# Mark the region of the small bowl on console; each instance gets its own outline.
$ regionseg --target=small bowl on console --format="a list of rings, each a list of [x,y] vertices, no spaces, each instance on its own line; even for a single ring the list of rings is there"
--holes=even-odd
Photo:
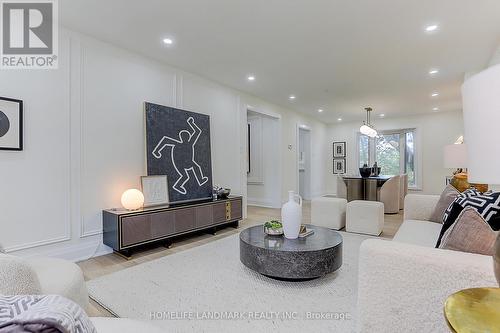
[[[227,199],[229,196],[231,192],[231,189],[226,188],[222,188],[217,191],[217,197],[223,199]]]

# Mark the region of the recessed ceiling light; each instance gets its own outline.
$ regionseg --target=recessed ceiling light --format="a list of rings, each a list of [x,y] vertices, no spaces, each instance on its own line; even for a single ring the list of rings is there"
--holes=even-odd
[[[342,121],[342,118],[338,118],[337,121],[340,121],[338,122]]]
[[[383,118],[384,116],[385,118],[385,114],[380,114],[379,117]]]
[[[171,45],[173,44],[173,40],[170,38],[164,38],[163,41],[163,43],[167,45]]]
[[[255,80],[255,76],[251,75],[250,74],[247,78],[248,81],[254,81]]]
[[[321,113],[325,110],[322,109],[318,109],[318,112]]]
[[[439,93],[435,92],[431,94],[431,97],[435,97],[439,96]]]
[[[437,107],[435,107],[431,110],[435,111],[439,111],[439,108]]]
[[[291,100],[295,100],[296,98],[296,96],[294,95],[290,95],[289,98]]]
[[[439,27],[440,26],[433,24],[435,25],[430,25],[425,28],[426,32],[432,32],[436,31]]]
[[[429,72],[430,75],[434,75],[439,73],[439,70],[437,69],[431,69]]]

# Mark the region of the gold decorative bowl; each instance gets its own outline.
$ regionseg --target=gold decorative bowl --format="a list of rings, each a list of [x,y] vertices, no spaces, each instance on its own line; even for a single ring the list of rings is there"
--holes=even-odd
[[[466,173],[458,173],[453,176],[453,177],[450,182],[450,184],[456,188],[459,192],[462,192],[472,187],[476,188],[479,191],[483,193],[487,191],[488,191],[488,185],[486,184],[473,184],[468,182],[468,174]]]
[[[466,333],[487,332],[491,333],[500,332],[500,288],[473,288],[460,291],[448,297],[445,304],[444,311],[448,326],[454,332]]]

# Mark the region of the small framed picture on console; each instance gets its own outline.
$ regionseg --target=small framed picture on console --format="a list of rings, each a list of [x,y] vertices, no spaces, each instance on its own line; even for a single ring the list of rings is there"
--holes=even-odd
[[[157,175],[153,176],[141,176],[141,182],[142,190],[144,197],[144,207],[147,207],[168,204],[169,203],[168,188],[168,183],[166,175]]]

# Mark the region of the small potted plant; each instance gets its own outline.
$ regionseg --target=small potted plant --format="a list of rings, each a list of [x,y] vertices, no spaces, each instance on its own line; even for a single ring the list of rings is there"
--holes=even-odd
[[[277,220],[273,220],[266,222],[264,225],[264,231],[266,234],[275,236],[279,235],[283,235],[283,226],[281,222]]]

